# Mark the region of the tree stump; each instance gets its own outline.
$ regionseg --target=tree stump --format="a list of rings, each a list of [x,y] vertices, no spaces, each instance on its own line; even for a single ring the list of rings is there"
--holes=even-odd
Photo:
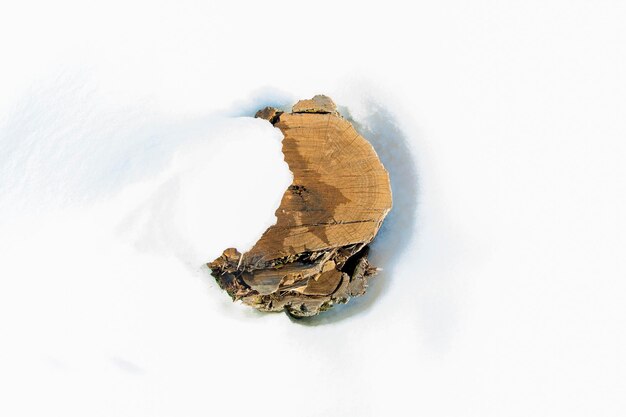
[[[291,114],[269,107],[259,110],[255,116],[269,121],[283,133],[282,149],[285,160],[293,174],[293,182],[286,191],[276,212],[276,224],[268,228],[250,251],[241,254],[234,248],[226,249],[220,257],[208,264],[218,283],[232,298],[263,311],[285,311],[295,317],[311,316],[365,293],[369,280],[377,271],[367,260],[368,244],[373,240],[393,204],[388,174],[370,143],[357,133],[352,124],[340,116],[334,103],[329,97],[319,95],[309,100],[301,100],[293,106]]]

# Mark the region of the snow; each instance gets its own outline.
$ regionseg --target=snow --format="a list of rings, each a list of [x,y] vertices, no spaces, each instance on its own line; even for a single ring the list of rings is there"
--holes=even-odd
[[[0,415],[111,416],[302,415],[378,416],[621,415],[624,408],[626,263],[625,118],[626,8],[617,2],[546,1],[510,2],[338,2],[294,3],[286,7],[259,2],[61,2],[26,1],[0,5],[0,313]],[[228,247],[248,248],[269,224],[291,175],[280,153],[281,133],[266,122],[249,117],[266,104],[289,109],[296,99],[328,93],[374,145],[391,176],[395,205],[373,247],[372,261],[383,268],[367,295],[308,322],[294,322],[284,315],[266,315],[231,302],[202,266]]]

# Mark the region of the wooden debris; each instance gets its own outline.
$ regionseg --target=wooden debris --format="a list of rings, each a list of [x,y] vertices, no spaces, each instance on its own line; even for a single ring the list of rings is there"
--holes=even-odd
[[[267,229],[251,250],[243,254],[232,248],[226,249],[220,257],[208,265],[220,286],[234,299],[264,311],[285,311],[293,316],[299,317],[315,315],[330,308],[336,303],[345,303],[352,297],[364,294],[369,280],[377,271],[367,260],[368,245],[374,238],[392,205],[389,177],[373,148],[337,111],[335,104],[329,97],[318,95],[312,99],[300,101],[293,106],[291,114],[267,106],[255,115],[268,121],[283,132],[282,147],[285,159],[294,176],[293,183],[285,192],[276,214],[277,223]]]

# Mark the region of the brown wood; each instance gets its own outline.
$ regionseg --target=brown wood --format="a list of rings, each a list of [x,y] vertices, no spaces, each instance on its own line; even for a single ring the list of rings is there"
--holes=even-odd
[[[242,255],[234,248],[226,249],[219,258],[208,264],[219,285],[234,299],[264,311],[285,311],[294,316],[310,316],[326,310],[336,303],[346,303],[351,297],[364,294],[369,279],[377,270],[367,262],[367,246],[374,238],[392,205],[389,177],[373,148],[337,111],[335,104],[329,97],[319,95],[309,100],[302,100],[294,105],[291,113],[284,113],[270,106],[257,112],[256,116],[267,120],[282,131],[284,138],[282,144],[285,159],[294,176],[293,183],[287,190],[276,213],[277,223],[267,229],[251,250]]]

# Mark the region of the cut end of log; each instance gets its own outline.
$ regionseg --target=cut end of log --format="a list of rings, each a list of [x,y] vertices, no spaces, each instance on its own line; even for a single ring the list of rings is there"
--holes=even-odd
[[[283,133],[283,154],[294,176],[293,184],[286,190],[276,214],[277,223],[267,229],[251,250],[243,254],[232,248],[226,249],[220,257],[208,264],[218,283],[232,298],[263,311],[284,311],[295,317],[313,316],[353,297],[363,295],[366,291],[369,279],[378,271],[367,260],[368,245],[374,238],[392,205],[389,177],[372,146],[354,130],[353,126],[339,115],[335,104],[328,96],[318,95],[309,100],[301,100],[293,106],[291,114],[269,107],[259,110],[255,116],[269,121]]]

